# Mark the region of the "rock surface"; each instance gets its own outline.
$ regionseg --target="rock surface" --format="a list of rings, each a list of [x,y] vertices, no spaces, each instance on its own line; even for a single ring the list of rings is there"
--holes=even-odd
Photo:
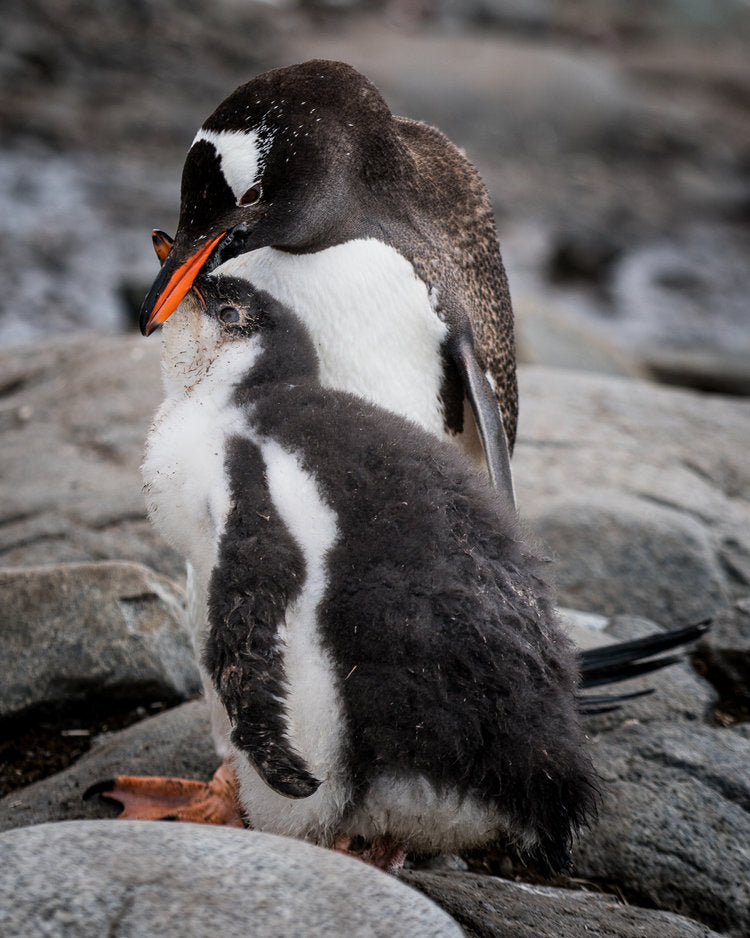
[[[750,856],[746,848],[750,840],[750,786],[746,769],[750,760],[750,742],[728,731],[709,727],[669,723],[624,726],[600,739],[594,750],[595,763],[603,779],[604,799],[599,822],[582,838],[573,856],[578,876],[604,882],[616,882],[638,904],[653,905],[695,918],[725,933],[742,937],[750,932]]]
[[[717,932],[681,916],[661,911],[620,904],[614,898],[590,892],[536,886],[468,873],[428,873],[419,871],[403,873],[403,880],[441,904],[460,924],[469,938],[544,938],[556,936],[601,935],[610,938],[716,938]]]
[[[24,711],[65,707],[86,702],[95,707],[99,701],[123,699],[141,703],[157,700],[173,703],[198,692],[201,686],[192,646],[183,624],[183,596],[173,583],[140,564],[113,561],[95,564],[70,564],[44,567],[0,568],[0,626],[6,659],[14,664],[0,673],[0,719],[22,715]]]
[[[590,492],[584,495],[580,490],[575,496],[562,496],[543,513],[536,508],[532,510],[534,530],[556,559],[555,580],[561,601],[607,615],[625,612],[650,618],[663,623],[687,623],[696,622],[727,611],[728,599],[724,573],[704,527],[693,517],[646,500],[614,493]],[[575,552],[570,551],[570,543],[575,543]]]
[[[731,935],[742,935],[748,924],[750,870],[744,844],[750,836],[750,796],[746,768],[750,754],[750,738],[744,733],[683,722],[672,713],[671,722],[638,723],[623,710],[616,729],[600,731],[593,749],[604,796],[599,822],[581,837],[574,856],[576,875],[593,882],[616,883],[635,905],[651,906],[688,916]],[[94,783],[118,773],[167,774],[208,780],[216,766],[204,704],[190,703],[105,738],[70,769],[0,800],[0,830],[69,819],[113,817],[117,809],[97,797],[82,802],[83,792]],[[661,919],[648,920],[640,909],[614,914],[609,903],[585,902],[579,894],[561,890],[552,904],[560,915],[579,916],[578,933],[584,934],[582,923],[622,918],[622,935],[637,934],[627,928],[644,928],[643,935],[657,934]],[[470,888],[455,884],[446,890],[444,901],[430,891],[452,913],[460,898],[459,922],[484,921],[484,891],[502,890],[491,881]],[[526,928],[535,916],[543,922],[550,913],[545,902],[538,909],[526,896]],[[505,928],[516,914],[500,904]],[[478,934],[505,934],[474,923]],[[653,700],[668,692],[659,682]]]
[[[220,763],[212,743],[209,717],[203,701],[193,701],[143,721],[126,729],[96,738],[90,751],[66,770],[11,793],[0,801],[0,831],[55,821],[114,818],[120,809],[112,802],[99,797],[84,800],[83,796],[90,786],[119,774],[162,775],[208,780]]]
[[[647,381],[579,374],[553,369],[526,367],[520,371],[521,419],[514,468],[520,512],[553,552],[560,604],[605,615],[628,613],[654,620],[664,628],[673,628],[711,615],[715,625],[703,644],[711,669],[711,678],[726,696],[750,697],[748,658],[750,648],[750,406],[747,401],[656,387]]]
[[[260,833],[205,826],[135,822],[83,821],[14,830],[0,836],[0,847],[4,860],[0,874],[0,931],[5,938],[73,934],[81,938],[99,938],[104,934],[132,938],[155,934],[167,938],[214,938],[218,933],[281,938],[297,933],[311,936],[360,935],[387,938],[400,934],[428,938],[461,938],[461,928],[432,902],[388,876],[355,859],[293,840]]]
[[[31,344],[0,352],[0,474],[5,482],[0,498],[0,565],[13,566],[114,559],[138,561],[173,577],[182,577],[183,562],[160,541],[146,519],[139,470],[147,427],[162,397],[159,370],[160,343],[122,337],[109,339],[91,334],[84,337]]]

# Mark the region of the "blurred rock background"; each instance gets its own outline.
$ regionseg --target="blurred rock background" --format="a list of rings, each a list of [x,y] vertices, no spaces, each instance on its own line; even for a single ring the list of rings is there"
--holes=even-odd
[[[750,392],[750,8],[744,0],[339,0],[218,0],[210,4],[171,0],[5,0],[0,45],[0,240],[4,286],[0,298],[0,345],[90,328],[109,333],[132,329],[135,311],[157,267],[148,236],[152,227],[175,229],[181,165],[197,127],[227,93],[259,71],[316,56],[347,60],[375,80],[396,112],[435,123],[466,151],[481,170],[492,196],[516,309],[521,360],[619,374],[644,374],[668,382],[738,394]]]

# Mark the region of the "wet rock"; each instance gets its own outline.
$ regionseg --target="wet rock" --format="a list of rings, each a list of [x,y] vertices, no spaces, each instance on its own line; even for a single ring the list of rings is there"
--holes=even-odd
[[[728,730],[674,723],[625,726],[601,739],[594,751],[596,765],[603,778],[604,801],[598,824],[581,839],[573,855],[577,876],[616,883],[635,901],[689,916],[730,935],[746,935],[750,926],[750,856],[745,848],[750,839],[750,788],[747,775],[750,741]]]
[[[401,874],[403,880],[426,894],[448,911],[470,938],[537,938],[541,936],[577,936],[606,934],[610,938],[718,938],[715,932],[697,922],[666,912],[621,904],[614,898],[595,893],[536,886],[468,873],[431,873],[419,871]]]
[[[680,375],[683,382],[693,373],[693,385],[703,389],[743,392],[750,380],[746,363],[750,345],[747,310],[747,285],[750,278],[749,237],[740,227],[696,224],[670,238],[643,244],[624,255],[615,267],[612,284],[615,314],[610,323],[611,334],[627,348],[638,351],[651,371],[676,383]]]
[[[385,938],[400,934],[438,938],[461,938],[461,929],[437,906],[398,881],[352,858],[294,840],[261,833],[200,825],[133,822],[83,821],[21,829],[0,835],[4,861],[0,875],[0,929],[5,938],[24,938],[31,934],[74,934],[83,938],[115,933],[123,938],[155,934],[168,938],[212,938],[217,934],[251,934],[274,938],[295,934],[317,936],[365,934]]]
[[[10,135],[33,135],[55,147],[110,148],[114,142],[134,153],[164,149],[178,139],[188,146],[195,129],[223,96],[224,89],[240,69],[247,75],[271,66],[279,30],[275,20],[277,12],[261,4],[237,5],[220,1],[209,17],[194,5],[177,7],[169,0],[136,6],[129,10],[115,3],[84,0],[74,6],[49,7],[41,0],[8,0],[6,31],[0,65],[0,116]]]
[[[144,702],[151,700],[174,702],[199,691],[200,682],[189,637],[183,626],[183,594],[172,582],[139,564],[108,562],[95,564],[70,564],[45,567],[0,569],[0,631],[3,641],[5,665],[0,676],[0,719],[22,715],[25,711],[63,707],[105,699]]]
[[[193,701],[145,720],[126,729],[94,738],[91,750],[68,769],[12,793],[0,801],[0,831],[47,822],[80,819],[114,818],[120,810],[118,806],[97,796],[84,801],[82,797],[90,786],[120,774],[151,775],[167,775],[208,781],[220,763],[212,743],[208,713],[203,701]]]
[[[604,282],[614,261],[623,249],[616,231],[604,233],[597,229],[568,225],[557,233],[549,262],[551,279],[560,282],[583,280],[589,282]]]
[[[155,225],[175,230],[178,167],[170,172],[157,161],[146,169],[142,163],[121,153],[82,153],[72,157],[64,151],[51,153],[29,144],[11,151],[0,150],[0,247],[5,263],[5,291],[0,301],[0,346],[36,340],[43,336],[79,334],[88,330],[109,334],[134,330],[135,325],[122,292],[129,284],[139,293],[139,305],[158,267],[147,232]],[[86,345],[89,339],[81,334],[79,341]]]

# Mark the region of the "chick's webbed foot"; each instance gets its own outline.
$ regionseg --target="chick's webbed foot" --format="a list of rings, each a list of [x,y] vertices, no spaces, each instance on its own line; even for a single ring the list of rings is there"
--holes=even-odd
[[[405,845],[395,842],[389,835],[376,836],[368,847],[361,851],[351,849],[352,839],[345,835],[340,835],[335,839],[333,849],[344,854],[361,860],[386,872],[395,874],[403,867],[407,853]]]
[[[122,819],[164,820],[199,823],[238,827],[245,827],[238,797],[238,785],[234,772],[227,763],[222,763],[209,783],[193,780],[165,777],[118,776],[111,780],[92,785],[83,796],[89,798],[96,794],[122,804],[123,810],[118,817]]]

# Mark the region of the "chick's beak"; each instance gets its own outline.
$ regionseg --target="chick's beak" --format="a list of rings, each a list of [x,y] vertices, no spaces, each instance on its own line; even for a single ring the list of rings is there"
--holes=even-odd
[[[141,308],[140,315],[140,326],[142,334],[148,337],[158,325],[163,324],[177,307],[190,289],[196,277],[216,246],[226,236],[224,231],[217,236],[209,240],[186,260],[181,262],[177,260],[173,249],[162,257],[165,245],[161,244],[157,247],[157,254],[162,262],[162,266]]]

